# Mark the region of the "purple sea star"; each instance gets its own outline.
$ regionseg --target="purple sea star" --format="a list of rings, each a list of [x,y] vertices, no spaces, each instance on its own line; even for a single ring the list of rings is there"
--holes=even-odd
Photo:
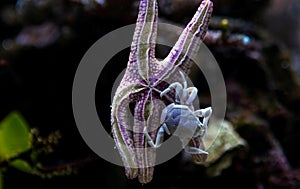
[[[131,46],[131,50],[127,67],[125,74],[117,90],[113,100],[111,114],[112,133],[118,150],[121,156],[125,169],[126,176],[131,179],[138,176],[139,182],[144,183],[150,182],[152,178],[154,169],[156,155],[156,151],[147,144],[143,131],[146,126],[150,136],[154,140],[158,129],[160,125],[160,115],[163,108],[159,94],[163,90],[172,82],[180,80],[179,68],[183,72],[187,73],[190,67],[190,63],[189,59],[198,48],[198,44],[202,41],[206,33],[213,5],[210,0],[203,0],[196,13],[182,33],[169,54],[165,59],[160,61],[155,58],[155,46],[157,33],[158,7],[156,0],[140,0],[139,12]],[[194,139],[193,143],[195,147],[201,147],[200,139]],[[131,113],[133,111],[133,119],[130,119]],[[202,157],[198,157],[199,162]]]

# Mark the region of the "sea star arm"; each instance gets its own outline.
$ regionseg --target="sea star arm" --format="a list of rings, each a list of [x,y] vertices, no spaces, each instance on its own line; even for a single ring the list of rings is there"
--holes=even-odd
[[[149,70],[150,62],[155,61],[155,46],[157,27],[157,4],[156,0],[141,0],[140,3],[138,18],[131,46],[131,50],[125,74],[116,92],[112,105],[112,132],[118,149],[122,158],[125,168],[126,174],[128,178],[134,178],[138,176],[141,183],[149,182],[152,179],[153,169],[155,158],[152,157],[153,152],[148,152],[152,149],[145,149],[143,129],[146,125],[145,111],[146,103],[149,97],[149,90],[147,95],[143,90],[143,86],[148,85],[145,82],[149,81]],[[134,119],[131,123],[128,117],[130,114],[129,103],[135,103]],[[138,97],[134,99],[129,98],[135,95]],[[144,96],[140,96],[140,94],[144,94]]]
[[[206,33],[208,28],[208,24],[212,11],[213,7],[213,3],[209,0],[203,0],[196,13],[192,19],[183,31],[175,45],[171,50],[169,54],[162,62],[164,65],[164,69],[160,70],[160,74],[156,77],[165,78],[176,70],[180,66],[186,69],[188,69],[190,65],[182,65],[185,64],[190,64],[189,60],[198,49],[199,45],[203,39]],[[185,72],[188,70],[182,70]]]
[[[149,62],[152,62],[156,60],[155,55],[155,47],[157,32],[158,7],[156,0],[141,0],[140,2],[138,18],[137,19],[136,26],[131,47],[130,60],[137,63],[139,75],[145,80],[149,80],[149,66],[150,66]]]
[[[140,92],[144,88],[134,89],[136,84],[132,84],[125,87],[115,95],[113,100],[111,114],[112,133],[118,150],[120,154],[125,168],[126,176],[129,178],[135,178],[138,173],[137,167],[138,167],[136,159],[133,141],[133,136],[132,132],[133,128],[131,124],[130,118],[133,118],[130,114],[129,104],[135,100],[135,99],[130,98],[131,94]]]
[[[138,178],[141,183],[146,183],[150,181],[152,179],[154,162],[155,160],[150,157],[148,157],[148,155],[147,151],[152,149],[146,147],[147,146],[145,142],[143,129],[147,126],[147,121],[146,121],[148,116],[145,113],[147,106],[148,103],[150,99],[150,89],[143,91],[139,97],[139,100],[136,102],[134,110],[134,117],[133,134],[134,144],[136,155],[137,162],[138,166]]]

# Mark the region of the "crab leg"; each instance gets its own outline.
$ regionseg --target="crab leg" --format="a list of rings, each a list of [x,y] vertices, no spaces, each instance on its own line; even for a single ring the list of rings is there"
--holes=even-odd
[[[194,101],[197,96],[198,90],[196,87],[190,87],[186,89],[188,90],[187,91],[189,95],[188,94],[188,99],[186,100],[186,104],[189,105],[191,105],[193,101]]]
[[[210,107],[207,108],[198,110],[195,111],[195,115],[199,117],[204,117],[203,120],[203,125],[206,129],[207,128],[208,122],[212,114],[212,108]]]
[[[175,88],[176,92],[176,102],[179,103],[183,92],[183,88],[182,86],[179,82],[175,82],[176,83],[172,83],[170,86],[160,93],[160,97],[164,96],[167,93],[171,91],[171,89]]]
[[[208,152],[205,151],[195,147],[188,146],[187,145],[184,149],[186,153],[193,154],[204,154],[208,155]]]
[[[155,142],[155,145],[154,142],[151,137],[147,131],[147,129],[148,128],[144,127],[144,134],[147,140],[149,145],[152,147],[157,148],[161,145],[163,141],[164,135],[165,129],[164,131],[164,126],[161,126],[158,131],[157,134]]]

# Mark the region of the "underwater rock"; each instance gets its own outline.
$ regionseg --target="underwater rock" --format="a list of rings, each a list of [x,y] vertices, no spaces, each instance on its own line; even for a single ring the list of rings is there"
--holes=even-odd
[[[204,143],[209,154],[205,162],[201,163],[206,167],[206,173],[210,176],[215,176],[220,175],[223,169],[228,168],[231,164],[232,159],[236,151],[240,150],[241,148],[246,147],[246,141],[240,137],[238,133],[234,130],[233,126],[230,122],[223,120],[225,121],[215,122],[211,123],[207,131],[206,138],[205,136]]]

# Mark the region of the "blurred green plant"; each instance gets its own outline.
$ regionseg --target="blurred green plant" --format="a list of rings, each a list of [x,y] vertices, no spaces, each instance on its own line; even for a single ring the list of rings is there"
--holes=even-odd
[[[31,129],[26,121],[22,115],[18,111],[12,112],[5,118],[0,122],[0,189],[3,189],[3,173],[7,168],[12,167],[16,169],[24,172],[30,174],[39,176],[43,178],[51,178],[52,176],[65,175],[69,174],[73,171],[72,167],[67,165],[62,167],[60,165],[59,169],[53,168],[49,171],[49,168],[45,168],[38,160],[38,156],[42,154],[47,154],[53,152],[53,145],[58,143],[59,138],[61,137],[59,132],[55,132],[51,133],[48,137],[44,138],[38,136],[38,129]]]
[[[0,161],[3,161],[8,160],[17,156],[21,153],[22,153],[31,149],[32,145],[32,137],[30,133],[30,129],[28,125],[22,116],[17,112],[11,112],[0,124]]]
[[[8,165],[15,167],[15,168],[29,173],[33,171],[27,162],[21,159],[15,158],[19,155],[31,149],[32,145],[32,138],[30,132],[29,126],[21,115],[17,112],[11,112],[0,124],[0,188],[3,189],[3,182],[2,173],[5,169],[3,168]]]

